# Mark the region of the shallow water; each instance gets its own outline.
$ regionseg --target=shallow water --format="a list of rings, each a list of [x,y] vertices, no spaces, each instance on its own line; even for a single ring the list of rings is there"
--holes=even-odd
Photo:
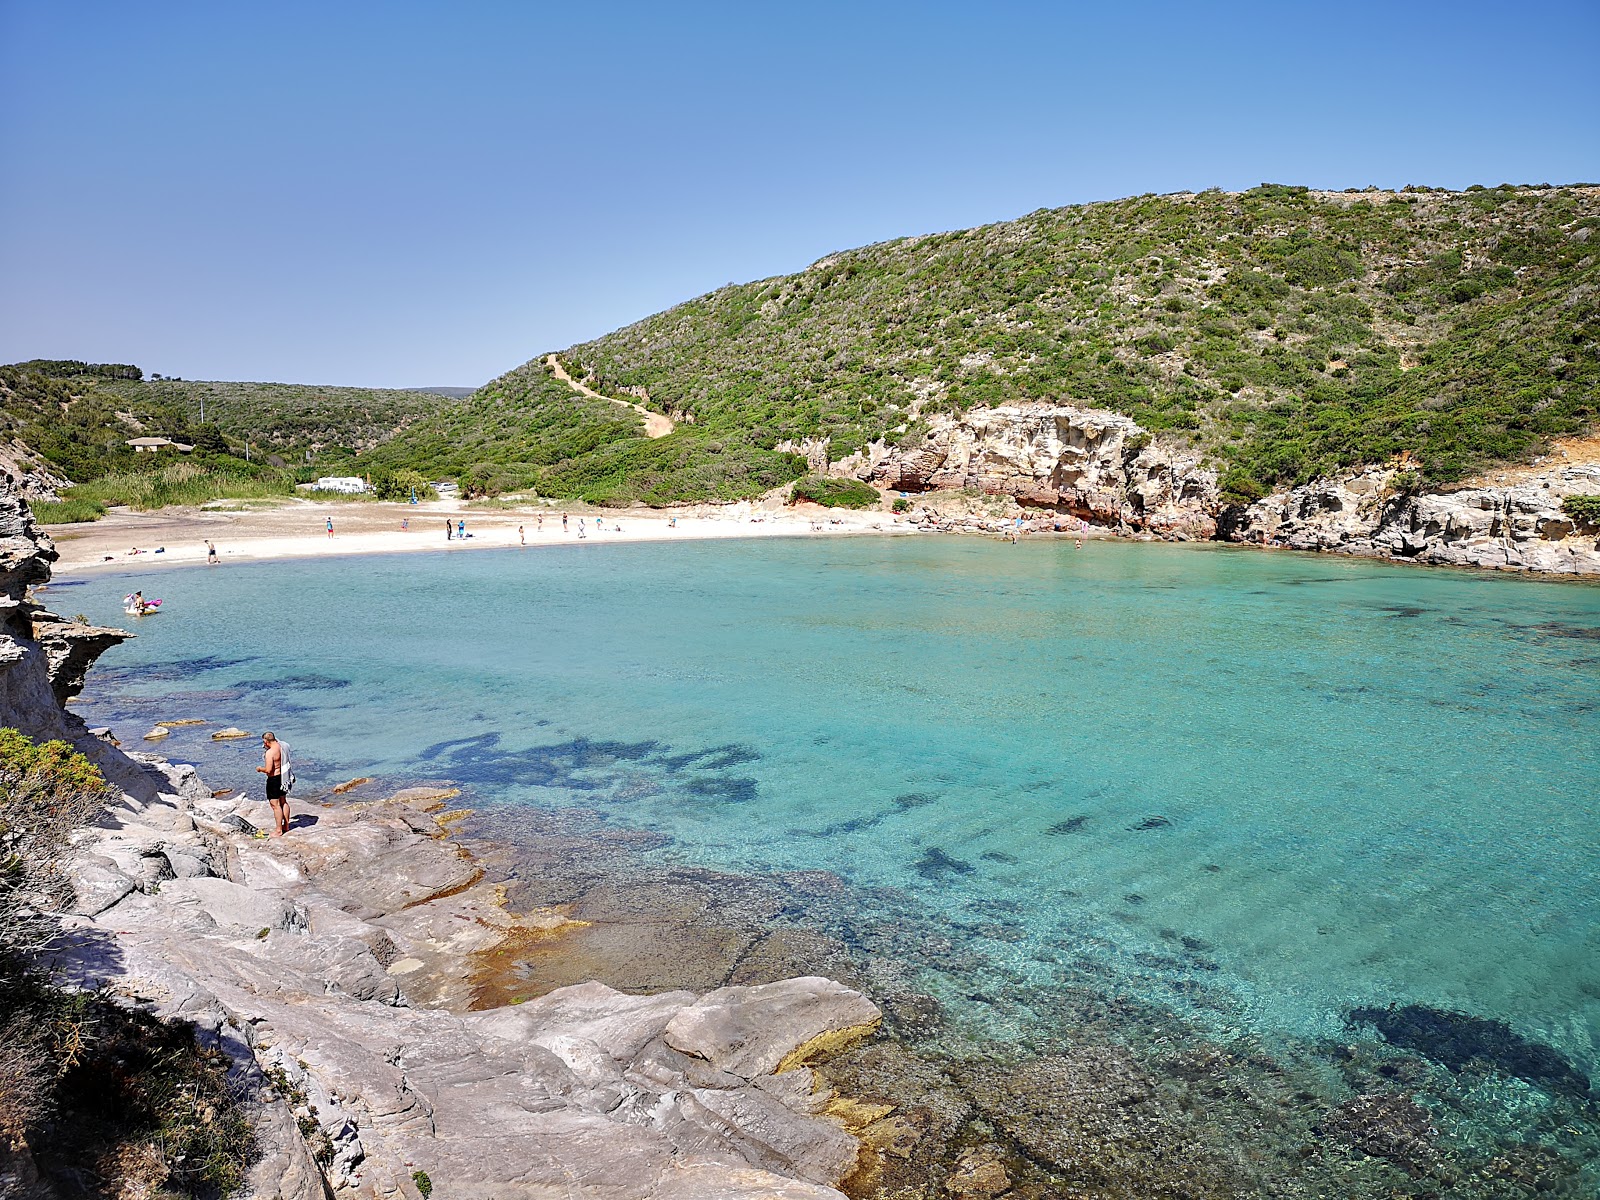
[[[894,887],[957,924],[1002,913],[982,950],[1043,989],[1068,965],[1205,1026],[1273,1041],[1344,1037],[1350,1008],[1416,1004],[1502,1020],[1592,1077],[1600,1070],[1600,815],[1600,587],[1215,547],[859,538],[579,547],[292,562],[102,577],[45,594],[55,608],[117,624],[120,596],[138,586],[167,605],[97,669],[80,710],[133,745],[153,720],[195,716],[276,730],[293,746],[303,786],[363,775],[456,780],[482,802],[584,805],[671,835],[678,858],[745,870],[826,869],[866,887]],[[160,751],[199,762],[213,786],[254,786],[255,743],[211,744],[202,729],[176,731]]]

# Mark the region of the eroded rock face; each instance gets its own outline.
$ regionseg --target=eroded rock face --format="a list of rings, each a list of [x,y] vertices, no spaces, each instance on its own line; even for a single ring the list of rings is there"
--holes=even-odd
[[[46,582],[50,574],[50,565],[59,557],[53,543],[37,526],[25,501],[8,485],[0,484],[0,595],[18,602],[22,601],[27,587]]]
[[[1504,486],[1478,486],[1412,496],[1395,495],[1393,468],[1371,468],[1355,474],[1320,480],[1267,498],[1222,518],[1221,536],[1234,541],[1276,544],[1294,549],[1334,551],[1439,564],[1574,574],[1600,573],[1600,527],[1582,525],[1562,512],[1562,501],[1569,495],[1600,494],[1600,465],[1554,466],[1526,480]]]
[[[1274,494],[1248,507],[1224,504],[1215,473],[1198,452],[1160,443],[1130,418],[1112,412],[1057,404],[1035,403],[973,409],[962,415],[934,415],[922,444],[913,448],[875,444],[843,460],[829,463],[825,438],[784,446],[806,456],[810,470],[853,476],[905,493],[971,489],[1118,530],[1181,540],[1208,538],[1442,564],[1553,573],[1600,574],[1600,527],[1582,526],[1560,510],[1568,494],[1600,494],[1600,465],[1553,465],[1525,480],[1410,496],[1395,494],[1395,467],[1370,467]],[[937,528],[999,529],[994,522],[955,522]]]
[[[859,463],[849,459],[835,466],[891,488],[914,493],[934,489],[973,489],[1012,496],[1025,505],[1046,508],[1115,527],[1197,537],[1212,537],[1218,503],[1215,471],[1202,465],[1198,455],[1157,446],[1136,422],[1120,414],[1065,405],[1038,403],[974,409],[964,414],[935,416],[921,447],[911,450],[873,445]]]
[[[11,490],[29,500],[57,500],[59,491],[72,486],[72,481],[57,472],[31,448],[19,440],[0,441],[0,482],[10,486]]]
[[[48,582],[57,553],[51,540],[38,528],[25,501],[8,485],[0,484],[0,725],[15,728],[37,740],[66,740],[97,763],[114,784],[149,796],[148,783],[134,765],[111,745],[90,734],[79,718],[63,710],[63,704],[81,689],[84,675],[99,655],[131,634],[64,621],[28,599],[28,589]]]
[[[48,611],[36,610],[32,615],[33,635],[45,652],[47,673],[57,704],[63,706],[82,691],[88,670],[107,650],[133,636],[125,631],[68,621]]]

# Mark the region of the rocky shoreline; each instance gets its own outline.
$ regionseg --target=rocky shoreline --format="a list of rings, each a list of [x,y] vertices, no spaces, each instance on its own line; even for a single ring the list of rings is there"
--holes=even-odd
[[[1560,447],[1537,465],[1451,489],[1421,493],[1411,490],[1416,473],[1403,463],[1352,471],[1264,497],[1249,506],[1224,501],[1216,472],[1196,451],[1162,441],[1123,414],[1040,401],[933,416],[921,444],[909,449],[878,442],[842,460],[829,463],[825,441],[792,447],[808,456],[814,469],[858,478],[912,495],[914,509],[927,494],[957,491],[1014,500],[1024,518],[1023,531],[1075,530],[1079,521],[1128,535],[1180,540],[1209,540],[1342,553],[1395,561],[1570,575],[1600,575],[1600,524],[1578,521],[1562,511],[1562,500],[1571,495],[1600,495],[1600,461],[1587,452],[1571,462]],[[1012,519],[944,518],[924,503],[923,527],[1008,532]]]
[[[1600,1143],[1591,1100],[1577,1089],[1542,1095],[1513,1074],[1525,1047],[1504,1046],[1507,1067],[1447,1065],[1467,1037],[1495,1052],[1493,1023],[1375,1009],[1397,1041],[1355,1031],[1333,1045],[1273,1046],[1201,1026],[1127,994],[1093,950],[1093,928],[1029,951],[1013,913],[977,909],[953,925],[931,920],[910,895],[857,888],[824,871],[748,878],[675,862],[661,838],[604,812],[460,803],[446,785],[387,790],[373,781],[295,808],[308,819],[281,843],[256,837],[237,797],[213,796],[192,769],[116,750],[55,707],[47,655],[20,624],[8,626],[15,665],[0,676],[4,696],[52,697],[51,713],[29,713],[105,761],[129,797],[77,847],[78,909],[60,971],[85,986],[108,984],[132,1003],[191,1020],[233,1054],[270,1156],[257,1167],[254,1196],[421,1196],[418,1174],[443,1196],[909,1197],[1216,1196],[1579,1196],[1592,1179],[1579,1164],[1586,1146]],[[1208,947],[1180,946],[1138,962],[1205,1006],[1217,1004]],[[1012,961],[1006,946],[1045,958]]]
[[[265,839],[236,797],[213,795],[191,767],[123,750],[63,709],[97,655],[127,635],[63,620],[31,602],[26,589],[47,581],[55,551],[18,498],[0,495],[0,722],[37,739],[65,739],[89,756],[123,794],[98,825],[79,831],[66,871],[77,900],[50,962],[56,978],[195,1025],[199,1038],[228,1052],[266,1155],[251,1169],[249,1195],[287,1200],[375,1196],[530,1197],[839,1200],[834,1184],[857,1169],[857,1128],[873,1119],[820,1085],[809,1061],[872,1034],[881,1013],[864,995],[818,976],[712,990],[629,995],[590,981],[490,1009],[474,1005],[473,981],[496,956],[579,925],[554,908],[512,912],[484,854],[453,833],[463,814],[446,811],[449,790],[412,788],[375,803],[298,804],[301,816],[288,839]],[[4,1166],[6,1184],[43,1198],[53,1195],[23,1148]]]

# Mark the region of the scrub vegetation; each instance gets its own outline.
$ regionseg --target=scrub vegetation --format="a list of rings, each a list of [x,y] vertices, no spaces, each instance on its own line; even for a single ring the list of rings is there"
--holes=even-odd
[[[1246,192],[1155,195],[1035,212],[1016,221],[898,240],[830,255],[797,274],[725,287],[559,355],[567,371],[602,394],[632,399],[677,421],[674,433],[648,440],[635,413],[571,391],[536,358],[460,400],[422,393],[134,379],[126,366],[39,364],[0,371],[9,428],[79,482],[128,471],[125,412],[152,430],[215,437],[204,452],[239,456],[242,436],[320,474],[409,471],[458,481],[471,497],[526,491],[611,504],[743,499],[807,474],[800,443],[825,438],[834,461],[877,441],[915,448],[935,415],[1006,403],[1049,400],[1124,412],[1163,438],[1195,444],[1221,469],[1224,494],[1242,501],[1343,468],[1406,456],[1418,488],[1451,483],[1493,463],[1528,460],[1553,437],[1590,429],[1600,397],[1600,190],[1592,185],[1329,192],[1266,184]],[[44,391],[37,419],[12,420],[13,398]]]
[[[386,444],[378,453],[397,462],[413,455],[556,495],[662,500],[748,494],[772,479],[798,479],[805,465],[779,449],[824,436],[836,460],[876,439],[915,446],[933,414],[1040,399],[1123,411],[1163,437],[1196,443],[1223,469],[1227,491],[1243,500],[1344,467],[1410,454],[1422,486],[1452,482],[1490,463],[1528,459],[1550,438],[1590,427],[1600,389],[1600,188],[1589,186],[1335,192],[1266,184],[1246,192],[1151,196],[1038,212],[1013,222],[900,240],[831,255],[798,274],[723,288],[562,354],[566,369],[606,395],[631,396],[680,420],[676,433],[646,445],[624,414],[557,390],[537,359],[496,380],[459,408]]]
[[[309,387],[301,385],[197,382],[156,378],[146,381],[140,368],[132,365],[40,360],[0,367],[0,434],[20,441],[49,466],[75,483],[60,502],[36,505],[36,514],[44,523],[96,520],[108,505],[126,504],[143,509],[229,498],[259,498],[289,495],[296,484],[321,474],[358,473],[357,455],[453,401],[439,395],[378,389]],[[170,448],[141,453],[125,443],[137,437],[162,437],[194,448],[187,455]]]
[[[35,963],[59,932],[53,913],[72,898],[57,862],[73,829],[95,816],[112,795],[96,767],[64,742],[36,743],[13,729],[0,729],[0,1175],[17,1176],[18,1163],[28,1161],[63,1196],[166,1195],[219,1200],[237,1190],[256,1151],[254,1132],[240,1104],[225,1054],[197,1046],[192,1026],[123,1009],[100,993],[67,990],[52,985]]]

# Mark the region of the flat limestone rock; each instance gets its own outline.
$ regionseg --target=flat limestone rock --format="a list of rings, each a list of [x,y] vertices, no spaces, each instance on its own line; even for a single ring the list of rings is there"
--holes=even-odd
[[[95,916],[112,907],[135,890],[136,881],[117,867],[111,859],[98,855],[85,857],[68,864],[66,870],[77,898],[74,911],[85,916]]]
[[[309,924],[304,910],[283,896],[220,879],[198,877],[174,880],[163,888],[162,897],[177,903],[192,902],[218,924],[252,932],[264,929],[291,932],[304,932]]]
[[[460,795],[460,789],[453,787],[419,787],[401,789],[390,797],[391,801],[412,807],[426,809],[454,798]]]
[[[255,736],[248,731],[232,727],[229,727],[212,733],[211,739],[217,741],[249,738]]]
[[[666,1028],[663,1039],[676,1050],[703,1058],[719,1068],[745,1078],[772,1072],[793,1052],[822,1037],[877,1024],[882,1013],[867,997],[831,980],[810,976],[747,987],[725,987],[712,992],[676,1015]]]
[[[561,988],[526,1003],[472,1014],[464,1018],[484,1032],[510,1040],[538,1040],[546,1037],[569,1036],[590,1040],[620,1062],[632,1060],[665,1029],[672,1017],[695,1000],[693,993],[680,991],[643,995],[625,994],[596,981]]]

